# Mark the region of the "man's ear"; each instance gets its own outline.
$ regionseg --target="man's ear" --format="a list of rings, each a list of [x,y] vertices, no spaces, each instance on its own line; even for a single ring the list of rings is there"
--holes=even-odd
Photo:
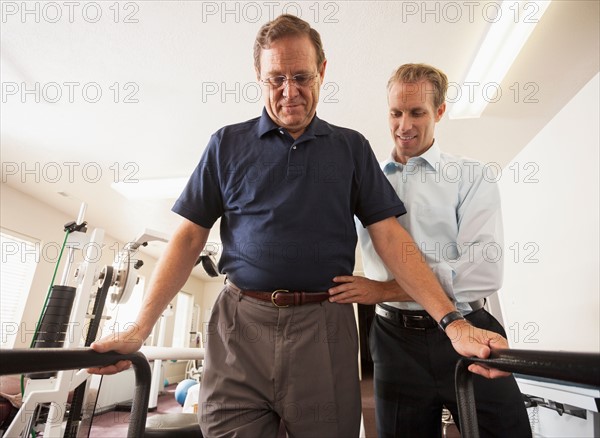
[[[325,72],[326,68],[327,60],[324,60],[322,64],[321,68],[319,72],[320,80],[321,78],[321,83],[323,83],[324,75],[325,77]]]
[[[436,113],[436,117],[435,121],[438,122],[440,121],[444,114],[446,109],[446,103],[444,102],[438,107]]]

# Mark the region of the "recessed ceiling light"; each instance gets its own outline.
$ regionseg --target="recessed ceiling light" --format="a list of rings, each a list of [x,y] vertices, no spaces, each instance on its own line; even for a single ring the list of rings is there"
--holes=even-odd
[[[449,119],[472,118],[479,118],[489,102],[497,99],[497,92],[503,79],[551,2],[550,0],[544,1],[503,1],[494,22],[491,24],[486,36],[463,82],[464,87],[459,87],[460,93],[449,112]]]
[[[175,199],[179,197],[189,178],[187,177],[181,177],[177,178],[171,178],[149,179],[133,181],[124,181],[112,183],[111,188],[130,200]]]

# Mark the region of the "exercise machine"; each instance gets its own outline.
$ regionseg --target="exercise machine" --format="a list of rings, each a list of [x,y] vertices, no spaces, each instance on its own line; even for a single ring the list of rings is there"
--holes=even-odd
[[[68,250],[60,282],[54,283],[60,260],[58,260],[55,272],[31,345],[33,349],[59,348],[72,349],[90,345],[97,337],[106,304],[114,308],[118,304],[127,302],[138,280],[136,272],[144,263],[136,257],[138,249],[152,241],[168,242],[168,236],[152,230],[146,230],[137,238],[126,245],[116,256],[112,266],[100,266],[100,255],[104,239],[104,231],[96,227],[89,235],[84,218],[87,206],[82,202],[77,219],[64,225],[65,237],[63,248]],[[5,431],[5,436],[20,437],[35,436],[35,431],[42,432],[44,437],[67,437],[88,436],[97,390],[92,400],[87,400],[90,390],[87,370],[67,370],[55,372],[37,372],[28,374],[27,382],[23,381],[23,397],[22,404],[14,419]],[[76,266],[74,261],[77,251],[81,251],[83,261]],[[191,357],[197,358],[199,351]],[[69,393],[72,399],[68,403]]]

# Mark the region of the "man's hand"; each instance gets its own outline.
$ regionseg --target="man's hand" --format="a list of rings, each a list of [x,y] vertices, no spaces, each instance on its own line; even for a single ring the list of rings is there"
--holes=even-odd
[[[508,348],[508,342],[504,337],[497,333],[481,329],[473,326],[467,320],[459,320],[450,324],[446,329],[446,334],[450,339],[455,350],[463,356],[470,357],[476,357],[484,359],[489,357],[492,348],[501,349]],[[467,368],[472,372],[487,378],[496,378],[509,376],[510,373],[491,368],[488,368],[480,364],[472,364]]]
[[[376,304],[387,301],[412,301],[411,297],[403,291],[395,281],[381,282],[358,276],[336,276],[333,281],[341,284],[329,289],[330,301],[340,303]],[[490,356],[491,348],[505,349],[509,347],[506,339],[497,333],[475,327],[465,320],[459,320],[450,324],[446,329],[446,334],[450,339],[455,350],[461,355],[467,357],[476,357],[484,359]],[[480,364],[470,364],[469,371],[487,378],[496,378],[509,376],[511,374],[495,369],[486,367]]]
[[[396,281],[393,280],[385,282],[381,282],[358,276],[337,276],[332,280],[340,285],[329,289],[330,298],[329,302],[348,303],[375,304],[387,301],[412,301],[412,299],[408,294],[404,293]]]
[[[110,351],[115,351],[122,354],[133,353],[140,349],[144,340],[137,325],[133,325],[127,330],[123,332],[118,332],[107,336],[91,344],[91,349],[99,353],[104,353]],[[128,369],[131,365],[131,361],[120,361],[115,364],[97,368],[87,368],[89,374],[109,375],[118,373]]]
[[[153,327],[168,304],[181,289],[189,277],[192,268],[207,240],[210,230],[202,227],[184,218],[181,223],[171,237],[164,252],[159,260],[150,280],[146,294],[136,320],[136,324],[131,325],[127,330],[108,336],[91,344],[91,348],[95,351],[101,353],[112,351],[125,354],[138,351],[151,332]],[[90,374],[115,374],[130,367],[130,361],[121,361],[116,364],[104,367],[87,369]]]
[[[368,279],[364,277],[354,276],[338,276],[333,279],[335,283],[343,283],[328,290],[330,296],[329,302],[348,303],[375,304],[383,301],[385,287],[385,283]]]

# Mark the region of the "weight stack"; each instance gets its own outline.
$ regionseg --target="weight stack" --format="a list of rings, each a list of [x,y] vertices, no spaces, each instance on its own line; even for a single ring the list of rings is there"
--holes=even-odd
[[[70,286],[54,285],[51,290],[47,305],[44,311],[41,322],[34,336],[34,341],[33,348],[59,348],[63,346],[67,334],[69,330],[69,320],[76,293],[76,288]],[[42,372],[40,373],[32,373],[26,376],[32,379],[44,379],[56,376],[56,372]]]

